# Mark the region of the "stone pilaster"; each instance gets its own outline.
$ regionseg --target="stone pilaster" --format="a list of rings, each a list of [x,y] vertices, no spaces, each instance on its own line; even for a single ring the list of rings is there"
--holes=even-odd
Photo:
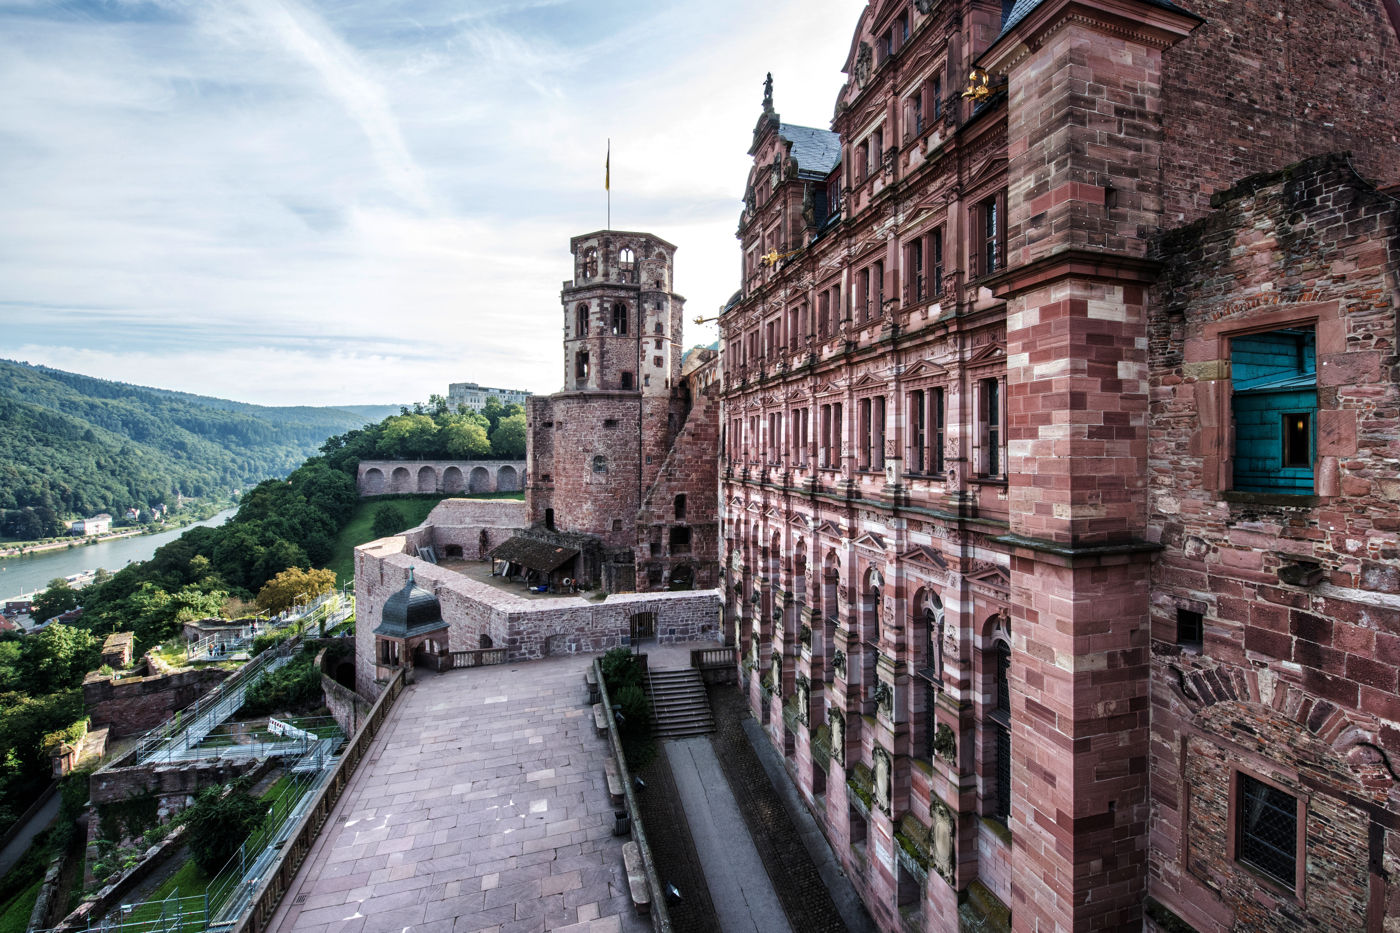
[[[1139,927],[1146,880],[1148,713],[1148,556],[1145,537],[1147,452],[1147,357],[1145,289],[1155,270],[1141,258],[1160,209],[1160,53],[1198,21],[1138,0],[1052,0],[1036,7],[984,55],[982,64],[1008,80],[1008,270],[994,284],[1006,300],[1010,532],[1003,540],[1012,551],[1012,813],[1015,929],[1042,933]]]

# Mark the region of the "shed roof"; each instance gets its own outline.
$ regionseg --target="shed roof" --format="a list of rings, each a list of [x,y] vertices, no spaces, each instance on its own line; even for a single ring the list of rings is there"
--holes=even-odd
[[[529,569],[541,572],[552,572],[579,554],[579,549],[554,544],[522,536],[515,536],[494,548],[489,554],[492,559],[521,564]]]

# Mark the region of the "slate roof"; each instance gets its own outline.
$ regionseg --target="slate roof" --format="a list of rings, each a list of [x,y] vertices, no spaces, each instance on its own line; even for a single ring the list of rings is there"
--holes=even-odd
[[[1044,0],[1018,0],[1007,18],[1000,35],[1004,35],[1038,7]],[[1142,0],[1148,4],[1166,10],[1190,16],[1194,15],[1178,6],[1169,0]]]
[[[521,536],[511,538],[494,548],[489,555],[492,559],[521,564],[529,569],[546,573],[551,572],[579,554],[579,550]]]
[[[840,161],[841,149],[839,135],[828,130],[783,123],[779,127],[779,135],[792,143],[790,153],[798,162],[799,171],[815,173],[824,176],[828,175]]]
[[[375,635],[403,639],[409,638],[446,628],[447,624],[442,620],[439,600],[429,591],[416,585],[411,568],[409,578],[405,586],[387,599],[383,607],[380,625],[374,631]]]

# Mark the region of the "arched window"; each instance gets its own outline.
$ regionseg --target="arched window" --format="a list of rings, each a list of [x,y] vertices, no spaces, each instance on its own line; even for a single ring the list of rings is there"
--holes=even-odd
[[[635,255],[632,249],[624,247],[619,251],[619,270],[625,274],[631,273],[635,268]]]
[[[591,468],[594,473],[607,473],[608,469],[607,458],[602,454],[593,456],[591,463]]]
[[[628,332],[628,310],[626,305],[622,303],[618,303],[613,306],[612,313],[612,334],[616,336],[625,336]]]
[[[589,308],[586,303],[582,303],[577,306],[576,312],[575,331],[575,337],[584,337],[588,335],[589,319]]]
[[[990,787],[984,782],[983,805],[992,817],[1004,823],[1009,823],[1011,808],[1011,771],[1012,767],[1011,732],[1011,691],[1009,677],[1012,653],[1009,637],[1009,618],[1003,612],[991,620],[990,642],[983,656],[983,694],[987,699],[983,723],[983,756],[991,756],[990,767],[983,772],[990,777]]]
[[[593,278],[597,276],[598,268],[598,255],[596,247],[589,247],[584,250],[582,265],[582,276],[585,280]]]

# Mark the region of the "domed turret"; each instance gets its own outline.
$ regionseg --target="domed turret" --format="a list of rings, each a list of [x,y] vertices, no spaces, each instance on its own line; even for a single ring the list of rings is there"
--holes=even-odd
[[[403,588],[389,597],[384,604],[381,624],[374,630],[377,636],[404,639],[444,628],[446,624],[442,619],[439,600],[433,593],[418,586],[410,568],[408,581]]]

